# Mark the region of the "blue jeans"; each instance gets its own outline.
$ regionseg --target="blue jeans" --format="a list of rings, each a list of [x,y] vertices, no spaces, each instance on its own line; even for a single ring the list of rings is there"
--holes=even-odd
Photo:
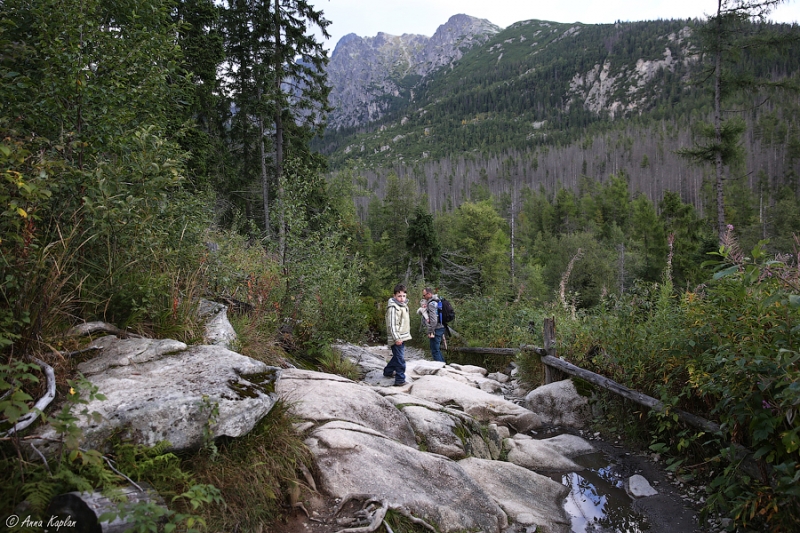
[[[431,353],[432,356],[435,361],[445,362],[440,349],[441,344],[445,329],[444,327],[435,329],[433,338],[429,338]]]
[[[406,365],[404,357],[404,344],[396,345],[398,344],[391,344],[392,358],[383,371],[383,375],[386,377],[391,377],[392,372],[395,372],[395,383],[401,383],[405,382],[405,375]]]

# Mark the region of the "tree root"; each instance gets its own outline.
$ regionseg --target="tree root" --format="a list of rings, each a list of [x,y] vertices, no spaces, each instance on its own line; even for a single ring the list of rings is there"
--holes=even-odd
[[[341,501],[334,511],[333,517],[339,514],[346,504],[352,500],[365,500],[362,509],[357,515],[362,514],[366,517],[372,514],[369,525],[343,529],[336,532],[339,533],[374,533],[383,524],[389,533],[393,533],[385,519],[387,513],[389,509],[394,511],[409,519],[412,523],[420,525],[435,533],[435,528],[423,520],[413,516],[405,507],[397,505],[391,504],[385,499],[381,499],[369,494],[348,494]],[[379,503],[380,507],[372,511],[367,511],[366,508],[375,503]]]
[[[300,462],[299,467],[309,487],[312,491],[317,492],[316,484],[313,476],[305,464],[301,463]]]

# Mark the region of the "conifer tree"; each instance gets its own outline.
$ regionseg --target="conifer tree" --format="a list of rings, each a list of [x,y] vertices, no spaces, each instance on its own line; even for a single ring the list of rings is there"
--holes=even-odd
[[[716,214],[716,227],[721,242],[726,232],[724,201],[724,167],[741,160],[743,155],[739,140],[746,127],[740,118],[726,119],[723,115],[731,111],[724,109],[725,99],[742,89],[756,90],[771,86],[782,86],[780,82],[755,78],[752,73],[742,72],[740,59],[743,51],[754,52],[767,50],[785,40],[774,33],[766,33],[765,26],[753,22],[764,22],[766,17],[782,0],[717,0],[717,11],[710,16],[700,32],[704,53],[708,61],[704,79],[710,81],[713,95],[713,122],[699,126],[701,136],[705,139],[692,148],[683,149],[679,152],[695,161],[713,163],[715,172]]]
[[[298,146],[297,155],[308,155],[305,147],[312,132],[321,130],[328,108],[327,100],[329,91],[324,70],[328,60],[326,51],[312,32],[312,27],[318,27],[324,37],[328,37],[327,27],[330,23],[324,18],[323,13],[304,0],[232,0],[227,4],[226,15],[228,72],[232,82],[230,88],[240,115],[242,142],[254,148],[257,154],[263,200],[265,232],[270,233],[270,180],[266,139],[269,132],[274,134],[273,184],[277,191],[277,224],[279,256],[284,258],[286,240],[285,215],[282,205],[284,193],[283,166],[287,148]]]
[[[406,247],[412,258],[416,259],[420,270],[421,279],[425,282],[435,280],[441,265],[440,255],[441,249],[434,227],[433,216],[419,203],[415,208],[411,217],[406,235]]]

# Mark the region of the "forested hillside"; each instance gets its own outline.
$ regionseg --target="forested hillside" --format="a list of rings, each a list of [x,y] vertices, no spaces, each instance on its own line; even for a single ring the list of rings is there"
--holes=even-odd
[[[698,124],[711,116],[714,102],[707,71],[708,56],[699,38],[700,20],[667,20],[601,25],[563,24],[534,20],[516,23],[467,53],[452,66],[418,82],[412,101],[396,102],[393,113],[378,121],[357,128],[330,130],[315,145],[330,158],[332,169],[352,168],[368,192],[384,197],[387,172],[411,178],[428,197],[430,210],[450,211],[469,198],[474,187],[486,186],[493,195],[543,187],[552,196],[561,186],[577,192],[583,176],[602,183],[611,175],[624,175],[634,195],[641,192],[657,205],[667,191],[676,192],[702,215],[714,208],[704,187],[711,167],[695,164],[678,154],[700,138]],[[762,209],[774,206],[779,189],[785,185],[797,189],[800,155],[800,125],[797,120],[800,103],[796,94],[763,87],[760,91],[735,93],[726,103],[726,117],[744,120],[743,161],[728,177],[731,187],[744,187],[757,195]],[[749,51],[731,58],[730,75],[774,80],[794,79],[800,71],[796,27],[766,25],[749,27],[752,32],[771,31],[793,36],[785,46]]]

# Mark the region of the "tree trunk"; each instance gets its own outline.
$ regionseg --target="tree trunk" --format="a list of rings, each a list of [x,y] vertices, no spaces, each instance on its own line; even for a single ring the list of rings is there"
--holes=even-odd
[[[266,150],[264,140],[265,129],[263,117],[259,115],[258,119],[261,172],[262,191],[264,214],[265,234],[268,239],[271,235],[269,197],[269,176],[267,171],[266,156]]]
[[[281,87],[283,75],[282,68],[281,35],[280,0],[275,0],[275,11],[274,15],[275,27],[275,74],[276,108],[274,121],[276,130],[275,136],[275,157],[277,192],[278,226],[279,256],[281,264],[285,263],[286,240],[286,234],[284,204],[284,187],[282,178],[283,162],[283,149],[282,98]]]
[[[721,243],[726,232],[724,209],[722,149],[721,122],[722,44],[722,10],[724,0],[718,0],[717,25],[717,45],[715,55],[714,92],[714,121],[716,152],[715,157],[716,187],[718,236]]]

